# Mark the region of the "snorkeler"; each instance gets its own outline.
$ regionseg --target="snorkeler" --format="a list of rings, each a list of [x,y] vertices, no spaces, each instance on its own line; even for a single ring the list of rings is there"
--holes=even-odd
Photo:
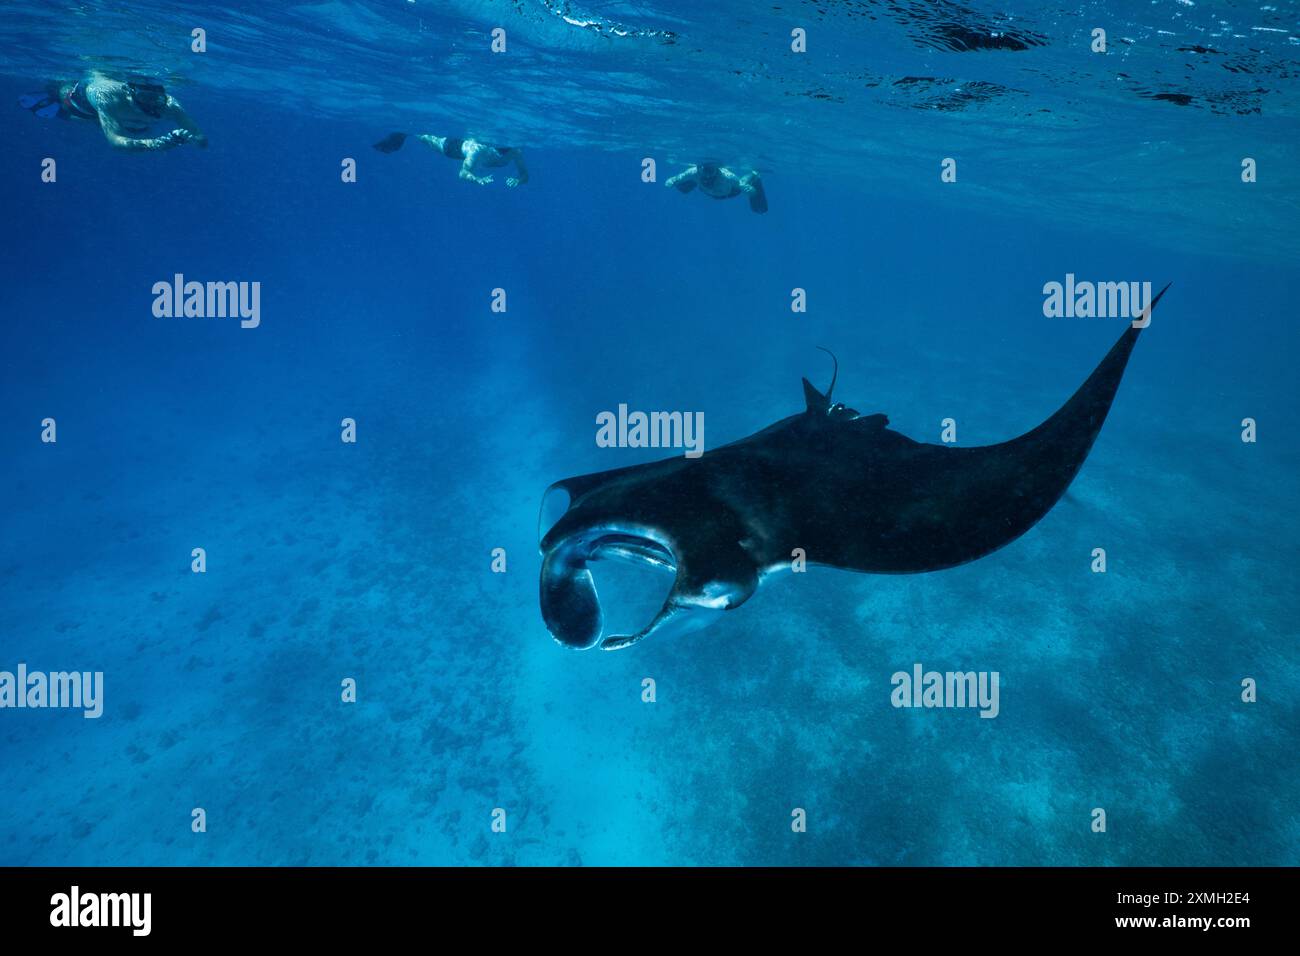
[[[204,149],[208,144],[207,138],[174,98],[159,83],[145,79],[122,81],[112,79],[99,73],[93,73],[80,81],[48,84],[44,92],[27,94],[19,98],[19,105],[42,118],[78,119],[97,122],[111,146],[128,151],[147,151],[166,150],[191,141]],[[147,135],[159,127],[170,128],[158,136]]]
[[[702,163],[691,167],[665,181],[666,186],[675,188],[684,193],[689,193],[698,186],[706,195],[716,199],[728,199],[744,194],[748,195],[751,210],[756,213],[765,213],[768,207],[761,179],[755,170],[740,176],[731,169],[711,163]]]
[[[512,147],[500,147],[470,139],[463,139],[424,134],[414,136],[449,158],[461,161],[459,178],[485,186],[493,181],[493,176],[480,174],[483,170],[503,167],[513,162],[516,168],[516,175],[506,180],[507,186],[515,187],[528,181],[529,175],[520,149]],[[383,153],[391,153],[400,149],[410,134],[395,132],[373,146]]]

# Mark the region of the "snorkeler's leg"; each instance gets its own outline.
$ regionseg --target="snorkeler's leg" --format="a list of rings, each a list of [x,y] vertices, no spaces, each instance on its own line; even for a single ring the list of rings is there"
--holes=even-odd
[[[418,134],[415,138],[429,146],[440,153],[444,151],[446,143],[446,137],[429,134]]]

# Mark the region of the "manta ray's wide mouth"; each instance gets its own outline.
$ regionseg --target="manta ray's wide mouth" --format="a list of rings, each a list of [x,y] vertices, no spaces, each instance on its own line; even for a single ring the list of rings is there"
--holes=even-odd
[[[672,553],[658,541],[646,536],[611,529],[593,542],[590,560],[599,560],[610,559],[651,566],[676,573],[676,566]]]
[[[544,555],[541,582],[541,609],[546,626],[556,641],[573,649],[588,649],[600,643],[604,628],[604,616],[589,565],[593,561],[612,560],[675,573],[676,561],[669,547],[650,530],[616,525],[608,525],[586,529],[550,543]]]

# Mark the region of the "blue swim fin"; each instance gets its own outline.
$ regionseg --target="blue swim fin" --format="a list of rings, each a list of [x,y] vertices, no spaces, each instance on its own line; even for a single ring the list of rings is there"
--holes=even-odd
[[[29,93],[18,96],[18,103],[21,108],[29,110],[41,118],[49,118],[57,116],[62,108],[58,98],[47,93]]]
[[[395,132],[376,143],[372,147],[384,153],[391,153],[401,149],[408,134],[400,132]]]

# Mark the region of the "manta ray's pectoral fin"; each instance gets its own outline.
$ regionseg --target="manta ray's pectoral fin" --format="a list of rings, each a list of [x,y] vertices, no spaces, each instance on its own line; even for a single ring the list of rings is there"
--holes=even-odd
[[[604,650],[618,650],[632,645],[655,633],[678,635],[700,630],[713,623],[724,610],[704,607],[698,605],[678,603],[670,596],[660,611],[650,624],[635,634],[613,636],[603,641],[600,647]]]

